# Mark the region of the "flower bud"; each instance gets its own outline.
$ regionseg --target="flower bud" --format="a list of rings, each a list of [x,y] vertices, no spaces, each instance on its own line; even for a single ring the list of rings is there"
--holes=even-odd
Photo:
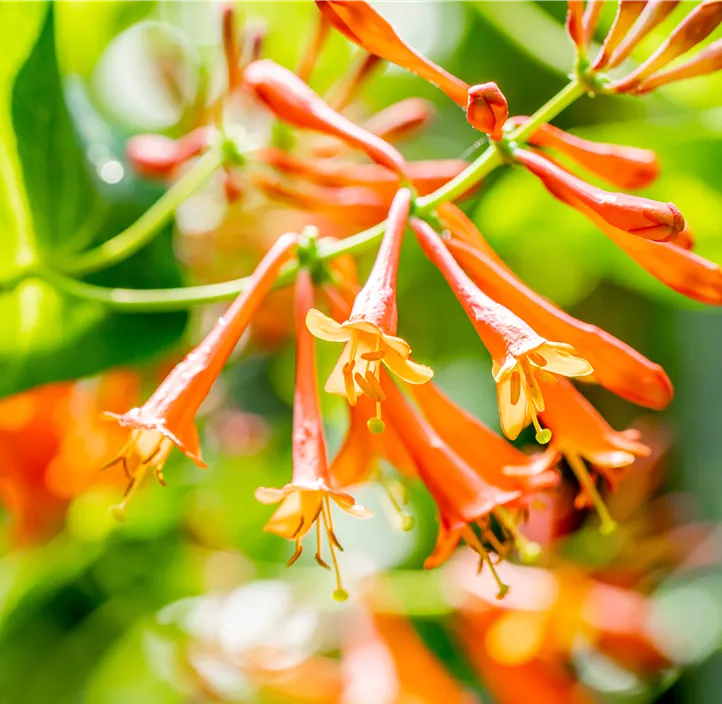
[[[584,2],[581,0],[568,0],[568,7],[566,21],[566,29],[568,34],[577,48],[583,48],[585,44],[583,24],[584,8]]]
[[[126,149],[127,157],[137,172],[144,177],[161,179],[168,178],[176,167],[187,160],[201,153],[209,143],[208,130],[204,128],[194,130],[178,140],[155,134],[142,134],[136,135],[129,139]]]
[[[682,55],[705,39],[722,21],[722,0],[704,0],[701,4],[694,8],[672,33],[657,51],[635,71],[624,79],[613,86],[616,92],[634,92],[642,82],[664,67],[676,58]]]
[[[473,86],[469,89],[466,110],[468,122],[476,129],[489,135],[492,139],[497,140],[502,137],[502,129],[508,117],[508,105],[506,99],[494,81],[493,82]]]
[[[604,42],[602,49],[593,64],[593,70],[600,70],[608,66],[609,61],[614,51],[623,40],[647,4],[646,0],[621,0],[618,4],[617,13],[612,27]]]

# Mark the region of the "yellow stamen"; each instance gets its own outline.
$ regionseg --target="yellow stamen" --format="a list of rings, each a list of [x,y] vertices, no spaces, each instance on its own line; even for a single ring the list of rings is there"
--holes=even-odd
[[[586,492],[593,504],[601,521],[600,532],[605,535],[610,534],[616,530],[618,526],[616,522],[611,516],[607,507],[597,489],[595,482],[580,456],[573,453],[566,453],[565,458],[580,484]]]
[[[322,567],[330,570],[330,566],[323,560],[322,555],[321,525],[321,521],[319,517],[322,509],[320,507],[315,519],[316,527],[317,551],[314,557],[317,563]]]
[[[297,539],[296,544],[296,549],[294,553],[285,565],[288,567],[292,566],[300,557],[303,551],[303,547],[300,540],[301,539]]]
[[[380,401],[382,400],[373,386],[368,383],[367,378],[363,376],[357,372],[354,376],[356,383],[361,389],[364,394],[370,398],[375,401]]]
[[[510,386],[510,395],[511,405],[515,405],[519,402],[521,393],[521,377],[520,373],[516,370],[514,370],[511,375]]]
[[[326,530],[337,586],[332,595],[333,599],[340,602],[346,601],[348,597],[348,593],[342,586],[340,571],[335,551],[335,547],[341,548],[334,533],[329,499],[326,495],[323,499],[322,513],[324,524]]]
[[[413,529],[415,522],[415,518],[402,508],[391,487],[391,481],[383,477],[379,477],[379,481],[386,494],[398,520],[398,524],[402,531],[407,532]],[[402,493],[401,502],[406,503],[404,495]],[[399,482],[394,482],[395,485],[399,485]]]
[[[377,367],[376,375],[369,370],[365,375],[365,379],[367,383],[373,390],[377,398],[375,400],[382,402],[386,400],[385,394],[378,379],[378,369]]]
[[[528,356],[531,361],[538,366],[543,367],[547,366],[547,361],[540,353],[536,352],[531,352]]]
[[[142,481],[148,468],[146,464],[141,464],[136,470],[127,487],[122,501],[116,506],[110,508],[110,512],[113,517],[120,522],[124,522],[126,518],[127,505],[132,497],[136,492]]]
[[[502,507],[498,507],[493,512],[495,517],[504,529],[509,533],[520,556],[523,562],[527,564],[535,562],[541,554],[541,547],[538,543],[531,541],[523,535],[507,510]]]
[[[481,565],[485,562],[488,566],[497,585],[499,590],[496,597],[498,599],[502,599],[509,592],[509,586],[502,582],[488,553],[484,548],[479,539],[470,527],[466,526],[463,531],[463,533],[466,543],[481,557]]]
[[[344,383],[347,399],[352,406],[355,406],[357,401],[356,392],[353,376],[353,370],[355,366],[355,360],[352,359],[344,365],[342,371],[343,371]]]
[[[532,393],[527,384],[528,383],[521,383],[526,396],[530,414],[536,433],[535,438],[539,444],[548,444],[553,436],[551,430],[542,428],[537,416],[537,409],[533,399]],[[529,377],[533,378],[533,374],[525,375],[528,382]]]

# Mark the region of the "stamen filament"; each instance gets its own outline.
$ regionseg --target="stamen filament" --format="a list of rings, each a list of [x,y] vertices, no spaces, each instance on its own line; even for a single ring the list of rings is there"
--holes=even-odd
[[[541,546],[537,543],[528,539],[518,528],[508,511],[502,507],[497,507],[493,513],[494,515],[504,529],[509,533],[520,556],[523,562],[528,564],[536,561],[541,554]]]
[[[580,484],[590,498],[601,521],[600,532],[605,535],[610,534],[616,530],[618,525],[611,515],[599,492],[593,479],[580,456],[574,453],[566,453],[565,458]]]
[[[380,476],[379,481],[391,504],[399,520],[399,526],[404,533],[412,530],[415,524],[415,520],[413,516],[403,509],[399,501],[394,494],[388,480]]]
[[[348,593],[342,586],[340,571],[335,550],[335,545],[337,546],[338,542],[334,534],[331,513],[330,503],[328,497],[323,497],[322,514],[328,540],[337,587],[332,594],[332,598],[337,601],[342,602],[348,599]]]
[[[509,586],[502,582],[488,553],[483,546],[481,542],[472,529],[468,525],[463,529],[463,533],[466,543],[482,558],[482,563],[486,562],[499,589],[496,599],[503,599],[509,590]]]
[[[322,555],[321,523],[320,514],[322,509],[320,508],[315,520],[316,526],[317,551],[314,557],[317,563],[322,567],[330,570],[330,566],[323,560]]]
[[[126,520],[126,511],[129,501],[136,492],[142,481],[148,468],[146,464],[141,464],[137,469],[135,473],[132,477],[121,502],[116,506],[110,508],[111,515],[118,521],[123,522]]]
[[[521,383],[526,396],[529,409],[530,416],[536,432],[535,438],[539,444],[545,444],[549,443],[552,437],[552,433],[550,429],[546,429],[542,427],[538,419],[536,406],[533,400],[531,391],[526,383]]]

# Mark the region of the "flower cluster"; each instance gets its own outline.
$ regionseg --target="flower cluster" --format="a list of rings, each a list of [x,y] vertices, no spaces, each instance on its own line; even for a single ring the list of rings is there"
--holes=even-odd
[[[454,201],[474,186],[489,167],[507,164],[529,171],[557,199],[580,212],[657,279],[688,297],[711,304],[722,304],[721,269],[697,255],[684,216],[674,204],[597,187],[570,172],[555,157],[559,154],[621,189],[639,189],[651,183],[660,171],[655,154],[644,149],[585,141],[547,124],[552,108],[531,117],[511,116],[503,92],[492,82],[470,86],[411,48],[370,4],[361,1],[317,0],[320,20],[297,72],[259,56],[259,41],[237,45],[234,14],[223,13],[228,91],[210,111],[209,122],[177,141],[145,135],[128,145],[134,164],[145,173],[168,178],[183,163],[223,139],[227,195],[231,201],[252,188],[305,212],[363,212],[381,225],[342,242],[307,231],[282,236],[268,250],[241,294],[202,342],[171,373],[144,406],[113,417],[131,433],[116,459],[130,477],[127,495],[115,512],[123,517],[128,499],[149,469],[163,482],[162,469],[174,445],[203,468],[194,415],[280,274],[295,273],[296,388],[294,402],[292,481],[281,489],[259,488],[255,496],[263,503],[279,504],[265,529],[296,543],[289,565],[302,553],[302,539],[316,526],[316,561],[336,573],[335,599],[345,600],[337,555],[341,547],[334,531],[332,505],[360,519],[372,515],[347,492],[347,486],[372,479],[375,461],[382,457],[425,485],[437,505],[440,529],[437,545],[425,566],[442,565],[463,538],[492,576],[499,599],[508,591],[495,565],[513,550],[524,560],[534,560],[540,549],[520,531],[533,499],[559,484],[562,459],[578,481],[577,509],[595,507],[604,533],[617,526],[602,498],[649,449],[634,430],[615,431],[569,380],[599,384],[622,398],[650,409],[663,409],[672,401],[673,389],[663,369],[609,333],[565,313],[522,283],[496,254]],[[445,280],[490,355],[503,438],[453,402],[432,383],[433,369],[411,359],[411,344],[398,335],[397,281],[402,244],[407,229]],[[576,75],[564,99],[587,92],[645,93],[663,84],[719,69],[720,46],[712,44],[687,63],[668,70],[667,65],[704,39],[722,20],[722,2],[705,0],[686,16],[654,55],[625,77],[614,80],[602,73],[621,65],[638,43],[672,11],[676,3],[619,2],[616,19],[595,60],[587,57],[602,3],[570,2],[567,28],[577,50]],[[427,120],[424,104],[406,100],[362,125],[346,116],[345,109],[360,85],[381,61],[391,62],[435,84],[465,112],[469,123],[489,137],[489,150],[466,170],[463,162],[408,162],[391,142]],[[314,338],[344,346],[324,389],[348,400],[351,421],[348,435],[336,457],[329,464],[318,395]],[[330,29],[337,30],[363,50],[360,61],[344,85],[325,100],[307,82]],[[241,98],[263,114],[283,139],[261,146],[232,140],[231,107]],[[353,265],[338,266],[328,261],[361,238],[381,241],[371,273],[359,289]],[[545,451],[526,453],[512,444],[529,425]],[[367,163],[358,165],[348,158],[349,149],[365,155]],[[414,523],[394,498],[405,529]],[[323,558],[322,536],[326,535],[331,565]],[[326,141],[301,141],[309,131]]]

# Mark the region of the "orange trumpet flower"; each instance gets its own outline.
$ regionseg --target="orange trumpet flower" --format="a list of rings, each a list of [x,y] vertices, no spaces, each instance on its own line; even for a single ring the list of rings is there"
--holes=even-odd
[[[544,337],[567,340],[594,368],[594,380],[614,393],[636,404],[656,409],[664,409],[671,401],[674,394],[671,382],[661,366],[652,362],[617,338],[596,326],[578,320],[553,304],[524,284],[494,255],[487,254],[487,249],[468,244],[463,232],[472,229],[480,239],[481,234],[456,206],[450,205],[439,210],[441,221],[448,227],[453,237],[445,243],[466,273],[482,291],[526,321]]]
[[[503,597],[509,588],[498,579],[484,542],[488,542],[497,551],[504,551],[490,529],[489,520],[493,512],[518,502],[524,494],[521,490],[505,490],[486,481],[477,470],[464,462],[409,403],[395,384],[391,383],[386,387],[388,415],[415,461],[422,481],[436,503],[439,513],[439,532],[435,549],[423,565],[428,569],[439,566],[449,558],[462,539],[480,557],[480,565],[487,564],[497,582],[499,599]],[[472,526],[476,526],[481,531],[482,537],[478,537]]]
[[[411,225],[423,250],[443,275],[473,324],[480,338],[491,354],[493,362],[492,372],[497,385],[497,395],[502,429],[509,439],[515,439],[524,427],[533,422],[537,433],[537,441],[547,443],[552,435],[538,424],[537,414],[544,409],[544,401],[537,380],[546,373],[553,373],[569,376],[587,376],[594,370],[588,361],[577,356],[573,346],[559,342],[550,342],[535,332],[528,324],[482,292],[463,271],[437,234],[426,222],[412,217]]]
[[[658,177],[660,169],[656,153],[651,150],[613,144],[593,142],[570,134],[549,124],[543,124],[526,140],[531,144],[556,150],[567,156],[583,167],[618,187],[626,189],[637,189],[647,187]],[[525,117],[516,117],[511,120],[513,125],[520,126],[529,119]]]
[[[516,158],[530,171],[539,178],[552,195],[587,214],[589,209],[614,227],[648,240],[661,241],[669,240],[684,229],[685,225],[684,217],[674,204],[661,202],[622,193],[611,193],[595,187],[574,176],[541,155],[520,148],[515,153]],[[585,207],[580,209],[577,203],[582,203]]]
[[[676,58],[682,55],[705,39],[722,21],[722,0],[704,0],[692,10],[669,36],[654,54],[638,68],[626,77],[612,86],[616,92],[628,92],[633,91],[644,81],[667,65]]]
[[[547,403],[541,419],[553,430],[553,447],[562,453],[579,481],[583,491],[577,503],[580,507],[592,503],[598,511],[602,524],[602,532],[612,532],[616,526],[598,492],[594,481],[581,460],[586,461],[599,470],[611,485],[620,480],[620,471],[630,466],[637,458],[647,456],[651,450],[638,441],[639,434],[636,430],[615,431],[596,410],[570,383],[563,379],[556,379],[551,382],[543,379],[540,383]]]
[[[568,7],[566,19],[566,29],[568,34],[577,48],[582,49],[585,44],[583,27],[584,5],[583,0],[568,0]]]
[[[248,286],[237,298],[203,341],[176,366],[144,405],[122,414],[107,413],[106,416],[131,429],[130,437],[117,456],[106,467],[121,462],[130,481],[123,502],[113,510],[117,518],[123,520],[128,501],[150,468],[154,468],[158,479],[163,483],[162,469],[174,445],[201,467],[206,466],[201,457],[200,445],[194,418],[199,408],[264,298],[273,285],[280,269],[289,259],[298,242],[298,236],[289,234],[278,239],[254,271]]]
[[[625,232],[612,226],[593,212],[587,209],[586,214],[615,244],[623,250],[643,268],[670,288],[692,299],[712,305],[722,305],[722,271],[718,265],[685,248],[686,240],[679,246],[676,241],[668,242],[653,242],[630,236]],[[581,203],[577,203],[578,209],[584,207]]]
[[[395,197],[390,210],[384,237],[371,272],[363,288],[356,298],[349,319],[341,324],[313,308],[307,315],[307,327],[318,339],[346,343],[343,351],[325,386],[326,391],[346,397],[351,405],[355,404],[359,395],[364,394],[376,402],[376,416],[368,421],[371,432],[382,432],[384,427],[381,417],[381,404],[386,398],[379,379],[382,362],[395,374],[409,383],[418,384],[428,381],[433,375],[432,369],[409,360],[411,349],[404,340],[396,336],[397,326],[396,283],[401,244],[411,205],[411,191],[402,188]]]
[[[406,164],[400,153],[388,143],[342,116],[331,107],[294,73],[268,59],[263,59],[249,64],[245,69],[243,75],[244,84],[279,118],[299,128],[312,130],[338,138],[366,153],[371,159],[399,174],[404,180],[408,180],[406,174]]]
[[[319,10],[327,17],[334,27],[351,41],[367,51],[418,75],[441,89],[450,98],[463,108],[466,106],[468,85],[422,55],[403,41],[384,17],[377,12],[369,3],[362,0],[315,0]]]
[[[722,69],[722,38],[712,43],[687,62],[667,70],[658,72],[654,74],[635,87],[634,92],[638,94],[647,93],[663,85],[716,72]]]
[[[317,551],[314,558],[323,567],[329,567],[322,557],[321,532],[325,530],[336,579],[336,589],[333,594],[334,599],[344,601],[348,595],[342,586],[336,551],[340,546],[334,532],[331,505],[331,500],[345,512],[357,518],[367,518],[373,515],[371,511],[355,503],[353,497],[334,488],[328,471],[326,445],[317,387],[314,341],[305,324],[306,316],[314,301],[313,287],[308,270],[301,270],[296,283],[295,298],[297,348],[296,357],[296,385],[294,397],[293,476],[291,483],[280,489],[260,487],[255,492],[256,499],[265,504],[281,503],[263,529],[295,542],[296,549],[288,564],[292,565],[302,554],[302,538],[317,524]]]
[[[496,84],[492,82],[473,86],[468,90],[468,100],[466,108],[467,120],[476,129],[489,135],[492,140],[499,140],[503,135],[503,128],[509,114],[507,100]]]
[[[679,4],[679,0],[660,0],[648,2],[632,28],[624,39],[614,51],[607,64],[608,69],[614,68],[624,61],[641,40],[666,19]]]
[[[604,0],[589,0],[585,9],[582,22],[583,26],[583,33],[584,45],[588,46],[594,38],[594,34],[597,27],[598,21],[604,6]]]
[[[597,71],[607,67],[614,52],[621,43],[647,4],[647,0],[620,0],[617,7],[617,13],[611,29],[606,38],[599,54],[593,63],[592,68]]]

